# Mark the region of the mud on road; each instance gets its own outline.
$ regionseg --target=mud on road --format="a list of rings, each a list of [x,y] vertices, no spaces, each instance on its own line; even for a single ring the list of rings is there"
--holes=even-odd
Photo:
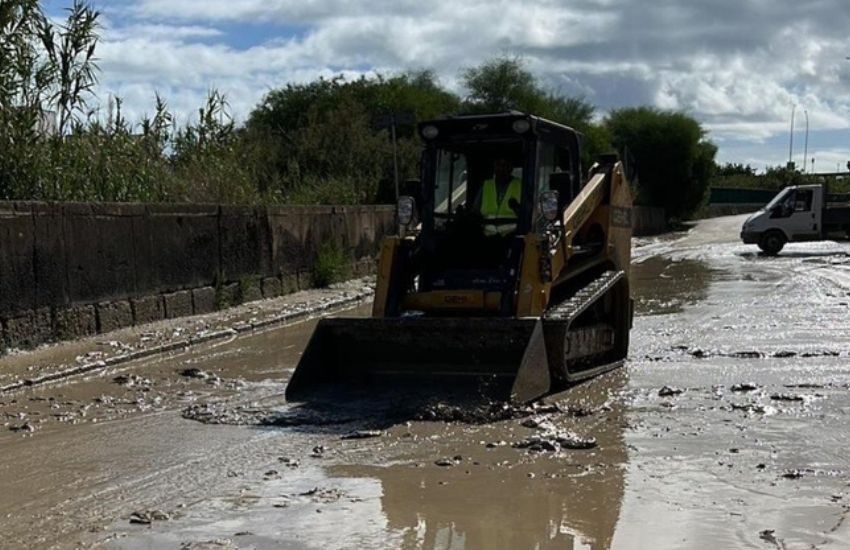
[[[531,407],[515,409],[486,404],[471,408],[432,403],[412,405],[400,395],[364,404],[305,409],[285,403],[281,392],[312,329],[311,322],[257,332],[123,365],[62,382],[0,394],[0,530],[3,548],[422,548],[433,549],[596,548],[850,548],[850,471],[848,413],[850,409],[850,245],[830,243],[790,245],[778,258],[766,258],[736,241],[741,217],[706,220],[688,233],[636,241],[632,286],[637,310],[628,366]],[[68,345],[66,354],[80,353],[78,344]],[[49,352],[61,357],[63,346]]]

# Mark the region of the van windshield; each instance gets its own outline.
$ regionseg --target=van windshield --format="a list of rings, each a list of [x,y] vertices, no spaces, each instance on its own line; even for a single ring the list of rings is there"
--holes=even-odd
[[[777,194],[763,209],[763,210],[767,211],[771,210],[786,199],[788,195],[795,190],[792,188],[786,188]]]

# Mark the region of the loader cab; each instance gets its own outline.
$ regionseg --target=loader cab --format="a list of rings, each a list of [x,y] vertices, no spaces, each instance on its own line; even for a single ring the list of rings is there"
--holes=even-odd
[[[422,230],[419,238],[421,274],[417,283],[419,292],[465,289],[490,292],[501,297],[487,306],[490,314],[509,315],[512,311],[523,246],[523,237],[530,232],[541,232],[546,228],[539,206],[540,196],[547,191],[558,191],[561,209],[577,195],[581,187],[581,172],[579,162],[579,135],[572,129],[537,117],[512,112],[486,116],[460,116],[422,123],[418,129],[425,143],[420,194]],[[496,172],[507,163],[511,180],[521,185],[520,198],[504,218],[485,217],[481,211],[485,185],[496,180]]]

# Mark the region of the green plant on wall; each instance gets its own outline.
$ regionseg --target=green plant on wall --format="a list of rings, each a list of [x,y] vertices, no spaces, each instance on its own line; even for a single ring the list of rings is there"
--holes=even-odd
[[[349,259],[339,244],[331,240],[327,240],[320,245],[313,268],[313,280],[314,286],[321,288],[326,287],[332,284],[346,280],[350,274],[350,264]]]

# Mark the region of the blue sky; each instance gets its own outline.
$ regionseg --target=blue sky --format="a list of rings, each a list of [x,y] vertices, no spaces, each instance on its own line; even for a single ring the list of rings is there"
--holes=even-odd
[[[462,69],[498,55],[518,55],[548,88],[572,95],[581,95],[597,106],[600,116],[612,108],[645,104],[685,111],[700,120],[719,149],[718,160],[750,164],[757,168],[787,162],[792,107],[796,106],[793,159],[801,164],[805,145],[805,113],[809,116],[808,156],[817,171],[832,171],[850,160],[850,60],[846,29],[850,27],[850,11],[838,0],[805,3],[787,0],[715,0],[708,2],[617,0],[468,0],[462,3],[446,0],[370,0],[100,0],[94,4],[103,13],[104,37],[99,53],[102,72],[99,94],[102,100],[116,94],[123,98],[126,112],[132,119],[150,111],[157,91],[184,120],[194,113],[211,87],[226,93],[236,119],[243,119],[267,91],[290,82],[302,82],[336,74],[391,73],[426,68],[434,70],[444,86],[462,94],[457,77]],[[59,17],[68,0],[45,0],[50,13]]]

